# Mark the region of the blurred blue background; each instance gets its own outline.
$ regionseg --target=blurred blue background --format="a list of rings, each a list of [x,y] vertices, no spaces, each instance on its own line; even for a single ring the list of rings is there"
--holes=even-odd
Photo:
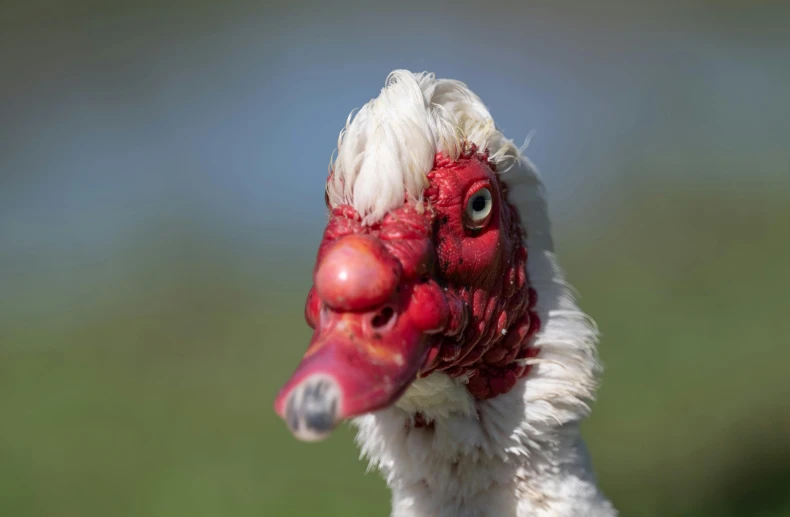
[[[5,3],[0,25],[0,516],[212,516],[387,515],[389,494],[376,474],[367,474],[345,428],[322,444],[304,445],[293,440],[271,410],[274,395],[294,367],[310,336],[301,316],[315,251],[325,222],[323,191],[329,158],[348,113],[378,94],[390,69],[405,68],[462,80],[480,95],[505,133],[518,142],[533,134],[527,153],[542,171],[548,188],[559,253],[584,306],[603,330],[601,354],[607,370],[598,402],[585,431],[602,485],[625,516],[790,516],[790,416],[788,292],[790,288],[790,5],[780,2],[586,3],[333,3],[92,2],[73,0]]]

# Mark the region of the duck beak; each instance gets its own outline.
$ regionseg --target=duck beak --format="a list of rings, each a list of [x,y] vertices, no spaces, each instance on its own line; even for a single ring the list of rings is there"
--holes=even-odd
[[[340,421],[389,406],[399,398],[413,380],[424,363],[428,352],[428,337],[411,322],[407,312],[399,312],[397,306],[387,305],[376,311],[362,313],[342,312],[325,309],[321,314],[321,321],[313,336],[310,346],[294,374],[281,390],[275,401],[275,410],[286,422],[294,436],[304,441],[315,441],[327,437]]]
[[[402,262],[376,237],[358,234],[345,236],[328,243],[320,250],[314,277],[315,286],[308,296],[305,313],[309,325],[315,329],[310,345],[297,369],[276,398],[275,409],[298,439],[313,441],[326,437],[340,421],[393,405],[424,366],[437,337],[450,317],[446,295],[436,282],[413,274],[405,276]],[[426,241],[409,249],[419,256],[413,262],[428,262],[426,250],[432,249]]]

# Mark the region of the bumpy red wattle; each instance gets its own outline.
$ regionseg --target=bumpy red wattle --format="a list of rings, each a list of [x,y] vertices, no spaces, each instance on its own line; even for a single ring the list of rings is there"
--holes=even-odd
[[[429,174],[430,186],[426,196],[433,210],[439,272],[445,281],[446,290],[454,295],[465,309],[467,322],[462,333],[452,336],[445,335],[437,347],[436,359],[425,374],[440,370],[454,377],[468,376],[468,391],[478,399],[487,399],[509,391],[531,368],[524,363],[540,351],[532,346],[532,339],[540,327],[540,321],[535,311],[537,293],[530,287],[526,269],[528,253],[524,243],[526,235],[521,226],[517,210],[508,201],[507,185],[501,180],[486,155],[472,149],[454,162],[438,154],[434,170]],[[491,190],[497,212],[486,227],[478,233],[465,230],[462,218],[464,194],[470,186],[482,184]]]
[[[467,377],[469,392],[478,399],[487,399],[509,391],[531,368],[526,363],[540,351],[531,344],[541,323],[535,311],[537,293],[530,286],[526,268],[528,254],[518,212],[508,201],[507,185],[500,179],[486,155],[472,148],[455,161],[437,154],[433,170],[428,174],[429,186],[424,193],[425,205],[421,207],[404,206],[392,211],[377,224],[366,227],[352,207],[343,205],[333,209],[318,253],[315,277],[317,289],[309,294],[305,312],[307,321],[315,328],[322,302],[335,309],[353,310],[386,302],[385,292],[391,292],[396,278],[400,289],[412,293],[408,309],[411,320],[427,337],[429,348],[420,376],[441,371],[453,377]],[[489,188],[493,201],[493,212],[483,228],[470,227],[464,217],[466,200],[479,188]],[[366,252],[356,255],[360,273],[352,279],[355,293],[344,293],[343,282],[338,281],[339,270],[353,276],[340,251],[338,241]],[[364,303],[350,303],[349,294],[353,295]]]

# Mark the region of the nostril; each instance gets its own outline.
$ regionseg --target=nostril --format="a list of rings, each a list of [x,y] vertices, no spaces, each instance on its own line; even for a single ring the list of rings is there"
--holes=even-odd
[[[395,310],[391,307],[387,306],[374,315],[371,321],[371,326],[374,331],[380,332],[384,330],[388,330],[394,323],[395,317]]]

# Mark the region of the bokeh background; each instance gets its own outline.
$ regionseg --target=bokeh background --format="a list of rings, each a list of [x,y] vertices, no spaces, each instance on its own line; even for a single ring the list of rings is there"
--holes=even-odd
[[[0,13],[0,516],[16,517],[387,516],[389,492],[376,474],[366,474],[347,428],[319,445],[296,443],[271,410],[272,399],[299,359],[310,335],[301,317],[315,250],[325,221],[323,186],[330,155],[348,112],[376,95],[391,69],[428,70],[465,81],[482,97],[505,132],[519,142],[535,131],[527,153],[543,172],[549,190],[559,252],[584,306],[603,330],[601,354],[607,368],[598,403],[584,429],[602,486],[625,516],[790,516],[790,316],[790,4],[783,2],[696,1],[652,4],[599,2],[356,3],[104,2],[74,1],[4,2]]]

